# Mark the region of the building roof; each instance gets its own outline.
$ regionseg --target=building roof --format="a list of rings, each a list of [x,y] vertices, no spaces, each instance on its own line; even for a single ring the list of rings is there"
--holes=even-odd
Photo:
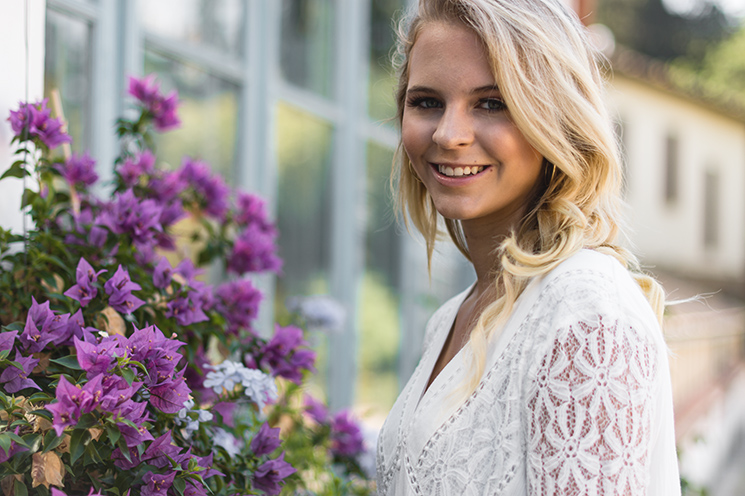
[[[679,84],[673,77],[666,63],[625,47],[616,45],[614,52],[609,58],[613,76],[617,74],[644,84],[656,89],[687,100],[726,116],[739,121],[745,124],[745,105],[737,99],[725,96],[713,95],[705,90],[702,85],[693,84],[689,87]]]

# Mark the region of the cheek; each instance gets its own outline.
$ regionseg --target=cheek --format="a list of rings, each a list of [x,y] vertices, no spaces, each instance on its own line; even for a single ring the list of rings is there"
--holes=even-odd
[[[405,111],[402,121],[401,135],[402,143],[406,152],[411,160],[416,163],[419,154],[425,150],[429,141],[427,137],[427,131],[421,120],[409,115]]]

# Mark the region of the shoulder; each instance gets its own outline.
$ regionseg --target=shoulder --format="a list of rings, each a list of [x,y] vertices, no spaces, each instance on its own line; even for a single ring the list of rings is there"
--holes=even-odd
[[[607,320],[618,320],[637,327],[648,328],[652,332],[659,332],[658,322],[646,298],[630,272],[613,257],[591,250],[584,249],[566,260],[546,275],[540,282],[541,300],[549,306],[555,320],[554,325],[562,325],[566,319],[570,320],[593,315],[603,316]]]

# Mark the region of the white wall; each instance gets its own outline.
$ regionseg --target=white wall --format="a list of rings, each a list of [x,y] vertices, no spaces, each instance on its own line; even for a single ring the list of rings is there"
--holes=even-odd
[[[616,74],[611,92],[611,101],[624,126],[624,140],[627,149],[628,181],[627,201],[630,206],[631,239],[644,263],[696,276],[726,279],[740,278],[745,270],[745,124],[682,98]],[[708,169],[717,170],[719,177],[719,242],[713,250],[704,247],[704,175]],[[671,133],[678,137],[679,177],[677,202],[667,205],[664,195],[665,181],[666,138]]]
[[[10,110],[17,110],[19,100],[24,100],[28,89],[28,100],[35,101],[43,96],[45,0],[4,0],[0,6],[0,66],[2,73],[0,80],[0,175],[8,168],[13,160],[10,144],[12,137],[12,131],[8,119]],[[0,226],[21,232],[22,220],[20,213],[20,201],[22,190],[21,179],[9,178],[0,182]],[[25,10],[27,5],[28,12],[28,85],[26,79],[26,49]]]

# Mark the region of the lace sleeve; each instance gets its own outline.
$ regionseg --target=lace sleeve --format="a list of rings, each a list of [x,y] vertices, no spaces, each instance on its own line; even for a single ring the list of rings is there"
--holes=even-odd
[[[644,495],[647,491],[653,396],[657,359],[652,341],[632,326],[598,316],[565,326],[556,333],[547,353],[538,361],[537,374],[528,387],[527,401],[528,445],[528,478],[530,495]]]

